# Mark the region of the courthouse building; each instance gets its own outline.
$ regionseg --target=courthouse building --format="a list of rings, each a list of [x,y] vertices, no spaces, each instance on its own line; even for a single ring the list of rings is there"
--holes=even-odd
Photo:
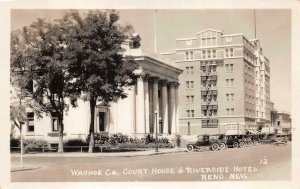
[[[139,63],[139,68],[134,71],[143,76],[137,82],[137,84],[127,89],[128,97],[115,103],[105,104],[98,102],[95,114],[95,132],[103,132],[109,134],[120,132],[135,137],[142,137],[146,134],[156,132],[155,121],[157,122],[158,133],[167,136],[174,136],[178,131],[178,90],[179,82],[178,77],[183,71],[165,60],[161,60],[157,55],[146,53],[139,48],[133,48],[129,45],[125,43],[126,54],[134,56],[135,61]],[[76,109],[70,106],[69,110],[65,112],[64,118],[65,134],[64,139],[77,138],[85,139],[89,132],[90,118],[89,101],[80,100]],[[44,139],[53,143],[58,143],[58,137],[57,116],[53,113],[44,115],[42,119],[38,119],[36,115],[28,109],[27,120],[23,128],[23,135],[27,138],[37,138]]]
[[[178,67],[184,71],[179,78],[179,128],[180,134],[186,135],[189,130],[191,135],[200,134],[239,133],[244,133],[248,131],[254,132],[270,125],[270,69],[269,60],[264,56],[258,39],[249,40],[242,34],[224,34],[220,31],[211,29],[207,29],[196,34],[195,37],[188,38],[176,39],[176,48],[174,52],[164,53],[161,54],[176,63]]]

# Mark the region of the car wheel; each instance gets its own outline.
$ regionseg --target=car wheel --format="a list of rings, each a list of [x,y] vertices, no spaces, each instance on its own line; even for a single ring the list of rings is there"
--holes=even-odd
[[[188,152],[190,152],[194,151],[194,149],[193,145],[188,145],[187,148]]]
[[[219,143],[219,147],[221,151],[222,150],[226,149],[226,144],[222,142],[223,143]]]
[[[238,148],[239,146],[240,145],[236,142],[233,143],[233,148]]]
[[[257,141],[253,141],[253,145],[255,146],[259,144],[258,143]]]
[[[239,144],[240,149],[241,148],[245,147],[245,142],[241,141]]]
[[[250,146],[253,146],[254,145],[253,141],[251,141],[249,142]]]
[[[211,150],[213,151],[217,151],[219,148],[219,147],[218,143],[213,143],[211,146]]]

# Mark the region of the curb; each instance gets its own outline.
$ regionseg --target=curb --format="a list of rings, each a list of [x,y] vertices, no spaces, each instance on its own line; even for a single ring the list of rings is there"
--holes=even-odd
[[[30,167],[26,168],[24,167],[22,168],[12,168],[10,172],[16,172],[25,171],[38,169],[41,167],[34,167],[28,168]]]
[[[134,152],[131,154],[121,154],[116,153],[112,154],[102,153],[103,154],[95,153],[91,154],[85,153],[69,154],[67,153],[59,154],[55,153],[47,154],[39,154],[41,153],[35,154],[26,154],[22,156],[25,157],[130,157],[145,156],[149,156],[165,154],[178,153],[186,152],[185,148],[184,150],[182,150],[159,152],[142,153],[134,154],[136,152]],[[18,157],[21,155],[17,154],[11,154],[11,157]]]

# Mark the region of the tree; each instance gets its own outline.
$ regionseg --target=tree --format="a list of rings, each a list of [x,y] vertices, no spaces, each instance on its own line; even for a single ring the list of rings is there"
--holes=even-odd
[[[138,65],[130,56],[125,57],[123,51],[122,44],[128,40],[132,27],[130,26],[121,27],[118,23],[119,15],[114,11],[108,10],[110,11],[90,11],[83,19],[78,12],[74,11],[71,13],[73,21],[76,23],[75,31],[72,36],[66,54],[68,61],[68,70],[73,80],[72,85],[72,103],[75,103],[82,93],[86,94],[90,104],[90,114],[91,116],[89,132],[90,136],[89,153],[93,152],[94,140],[94,123],[95,109],[97,101],[101,101],[105,104],[126,97],[125,88],[134,85],[138,76],[134,72]]]
[[[19,78],[19,86],[22,86],[34,83],[34,90],[29,91],[35,103],[35,111],[40,118],[43,113],[51,113],[55,112],[57,114],[59,138],[58,152],[63,152],[63,139],[64,123],[63,125],[64,112],[67,107],[64,99],[69,95],[68,91],[69,79],[66,64],[64,60],[64,54],[67,47],[68,37],[72,31],[72,23],[68,22],[68,18],[64,17],[63,19],[57,20],[53,23],[49,23],[44,20],[39,19],[28,27],[24,27],[22,31],[14,32],[12,33],[11,66],[13,71],[17,72]]]

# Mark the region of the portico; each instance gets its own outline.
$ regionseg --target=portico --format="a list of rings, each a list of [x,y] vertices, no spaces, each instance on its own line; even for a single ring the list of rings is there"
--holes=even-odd
[[[176,67],[154,55],[143,52],[139,49],[128,49],[126,52],[133,56],[135,60],[140,66],[134,72],[140,76],[135,85],[127,89],[128,97],[103,107],[98,105],[98,109],[95,122],[96,122],[95,131],[104,132],[108,134],[112,134],[118,132],[130,135],[134,137],[141,138],[147,134],[156,133],[156,123],[157,125],[157,131],[160,135],[165,136],[176,135],[178,132],[178,86],[179,88],[178,78],[182,71],[182,70]],[[155,113],[157,110],[157,118]]]
[[[136,120],[134,129],[132,134],[136,136],[143,136],[149,133],[156,133],[156,125],[157,123],[158,133],[164,135],[172,135],[177,134],[178,130],[177,119],[178,103],[176,98],[178,95],[178,77],[181,72],[181,70],[177,68],[156,59],[152,58],[148,56],[143,56],[136,58],[140,65],[139,69],[136,72],[142,76],[138,80],[133,94],[136,103],[132,104],[135,108],[136,112]],[[157,116],[156,118],[155,111],[157,109]]]

